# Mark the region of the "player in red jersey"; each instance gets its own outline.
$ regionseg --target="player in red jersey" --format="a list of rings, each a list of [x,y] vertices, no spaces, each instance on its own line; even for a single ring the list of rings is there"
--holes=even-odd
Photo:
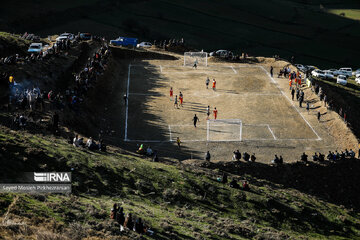
[[[173,89],[174,88],[170,87],[170,100],[172,100],[173,96]]]

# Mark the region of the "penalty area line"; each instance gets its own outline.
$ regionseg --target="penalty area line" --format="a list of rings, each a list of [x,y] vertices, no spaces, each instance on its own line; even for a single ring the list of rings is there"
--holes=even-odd
[[[230,66],[232,70],[233,70],[236,75],[237,73],[237,72],[234,68],[233,66]]]
[[[277,139],[274,133],[268,124],[267,125],[267,126],[275,141],[276,139],[277,141]]]

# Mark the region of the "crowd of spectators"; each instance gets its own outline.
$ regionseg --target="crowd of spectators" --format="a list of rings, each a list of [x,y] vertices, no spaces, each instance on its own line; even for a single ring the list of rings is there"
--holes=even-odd
[[[146,234],[153,235],[154,233],[150,228],[146,226],[141,217],[137,218],[135,222],[134,219],[131,213],[128,213],[125,218],[124,208],[120,206],[120,204],[115,203],[112,208],[110,212],[110,218],[116,221],[120,226],[120,231],[124,231],[129,230],[134,231],[139,234]]]
[[[179,39],[177,39],[173,38],[175,39],[163,40],[154,40],[153,45],[159,48],[163,48],[163,49],[167,50],[168,47],[183,46],[185,45],[185,42],[183,38]]]
[[[38,85],[28,80],[17,81],[15,75],[11,72],[0,72],[0,81],[3,83],[8,83],[9,89],[9,109],[21,110],[22,114],[15,113],[10,125],[15,129],[24,129],[29,121],[29,115],[25,114],[26,110],[42,112],[46,110],[50,110],[54,113],[49,127],[55,133],[59,133],[58,127],[59,121],[59,116],[58,111],[63,111],[67,109],[77,111],[79,103],[83,101],[89,89],[94,86],[98,78],[106,70],[110,51],[105,39],[97,38],[101,43],[101,47],[89,58],[84,67],[78,74],[74,74],[74,80],[64,92],[51,89],[47,91],[40,89]],[[66,39],[58,41],[44,51],[40,54],[32,54],[21,58],[18,54],[0,60],[0,65],[6,63],[11,63],[15,64],[22,63],[33,60],[43,60],[52,55],[57,55],[62,52],[68,51],[77,42],[76,38],[73,40]],[[106,151],[106,147],[101,137],[97,143],[91,137],[85,144],[81,144],[81,140],[76,137],[70,142],[77,147],[82,146],[91,150],[97,150]],[[33,36],[24,34],[21,38],[27,39]]]

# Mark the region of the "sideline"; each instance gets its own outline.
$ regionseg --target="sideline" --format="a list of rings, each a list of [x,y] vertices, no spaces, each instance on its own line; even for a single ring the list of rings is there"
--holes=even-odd
[[[274,79],[266,70],[263,66],[260,66],[260,67],[267,75],[276,86],[282,94],[289,102],[292,106],[299,114],[306,123],[311,129],[317,137],[316,141],[317,140],[318,141],[322,140],[322,139],[310,124],[305,118],[302,114],[290,99],[280,88],[278,82],[274,80]]]

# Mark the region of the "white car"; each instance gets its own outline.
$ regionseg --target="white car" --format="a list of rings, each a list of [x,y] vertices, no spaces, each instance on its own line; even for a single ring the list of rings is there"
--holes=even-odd
[[[43,48],[43,47],[42,43],[31,43],[28,49],[28,53],[34,53],[38,54],[41,53],[41,52]]]
[[[333,75],[343,75],[349,77],[353,76],[352,75],[352,68],[341,68],[333,73],[335,74]]]
[[[295,65],[300,71],[305,72],[307,71],[307,69],[304,65],[300,64],[295,64]]]
[[[337,69],[327,69],[329,70],[325,70],[327,71],[333,75],[335,75],[335,73],[339,70]]]
[[[360,84],[360,73],[357,73],[356,75],[355,82],[358,84]]]
[[[212,52],[208,55],[213,56],[219,56],[221,57],[232,56],[232,52],[227,50],[218,50],[213,52]]]
[[[143,47],[141,48],[149,48],[153,45],[149,42],[140,42],[142,43],[137,44],[137,48]]]
[[[73,40],[74,39],[74,35],[70,33],[64,33],[60,35],[56,38],[56,40],[57,42],[65,39]]]
[[[330,73],[326,71],[318,70],[320,69],[316,69],[311,72],[312,76],[326,79],[335,77]]]
[[[360,75],[360,69],[357,69],[354,73],[355,76]]]
[[[347,83],[347,77],[344,75],[339,75],[337,78],[337,84],[346,85]]]
[[[315,67],[317,66],[308,65],[306,66],[305,66],[307,71],[312,71],[319,68]]]
[[[327,79],[333,79],[334,77],[333,72],[332,72],[328,70],[324,70],[326,80]]]

